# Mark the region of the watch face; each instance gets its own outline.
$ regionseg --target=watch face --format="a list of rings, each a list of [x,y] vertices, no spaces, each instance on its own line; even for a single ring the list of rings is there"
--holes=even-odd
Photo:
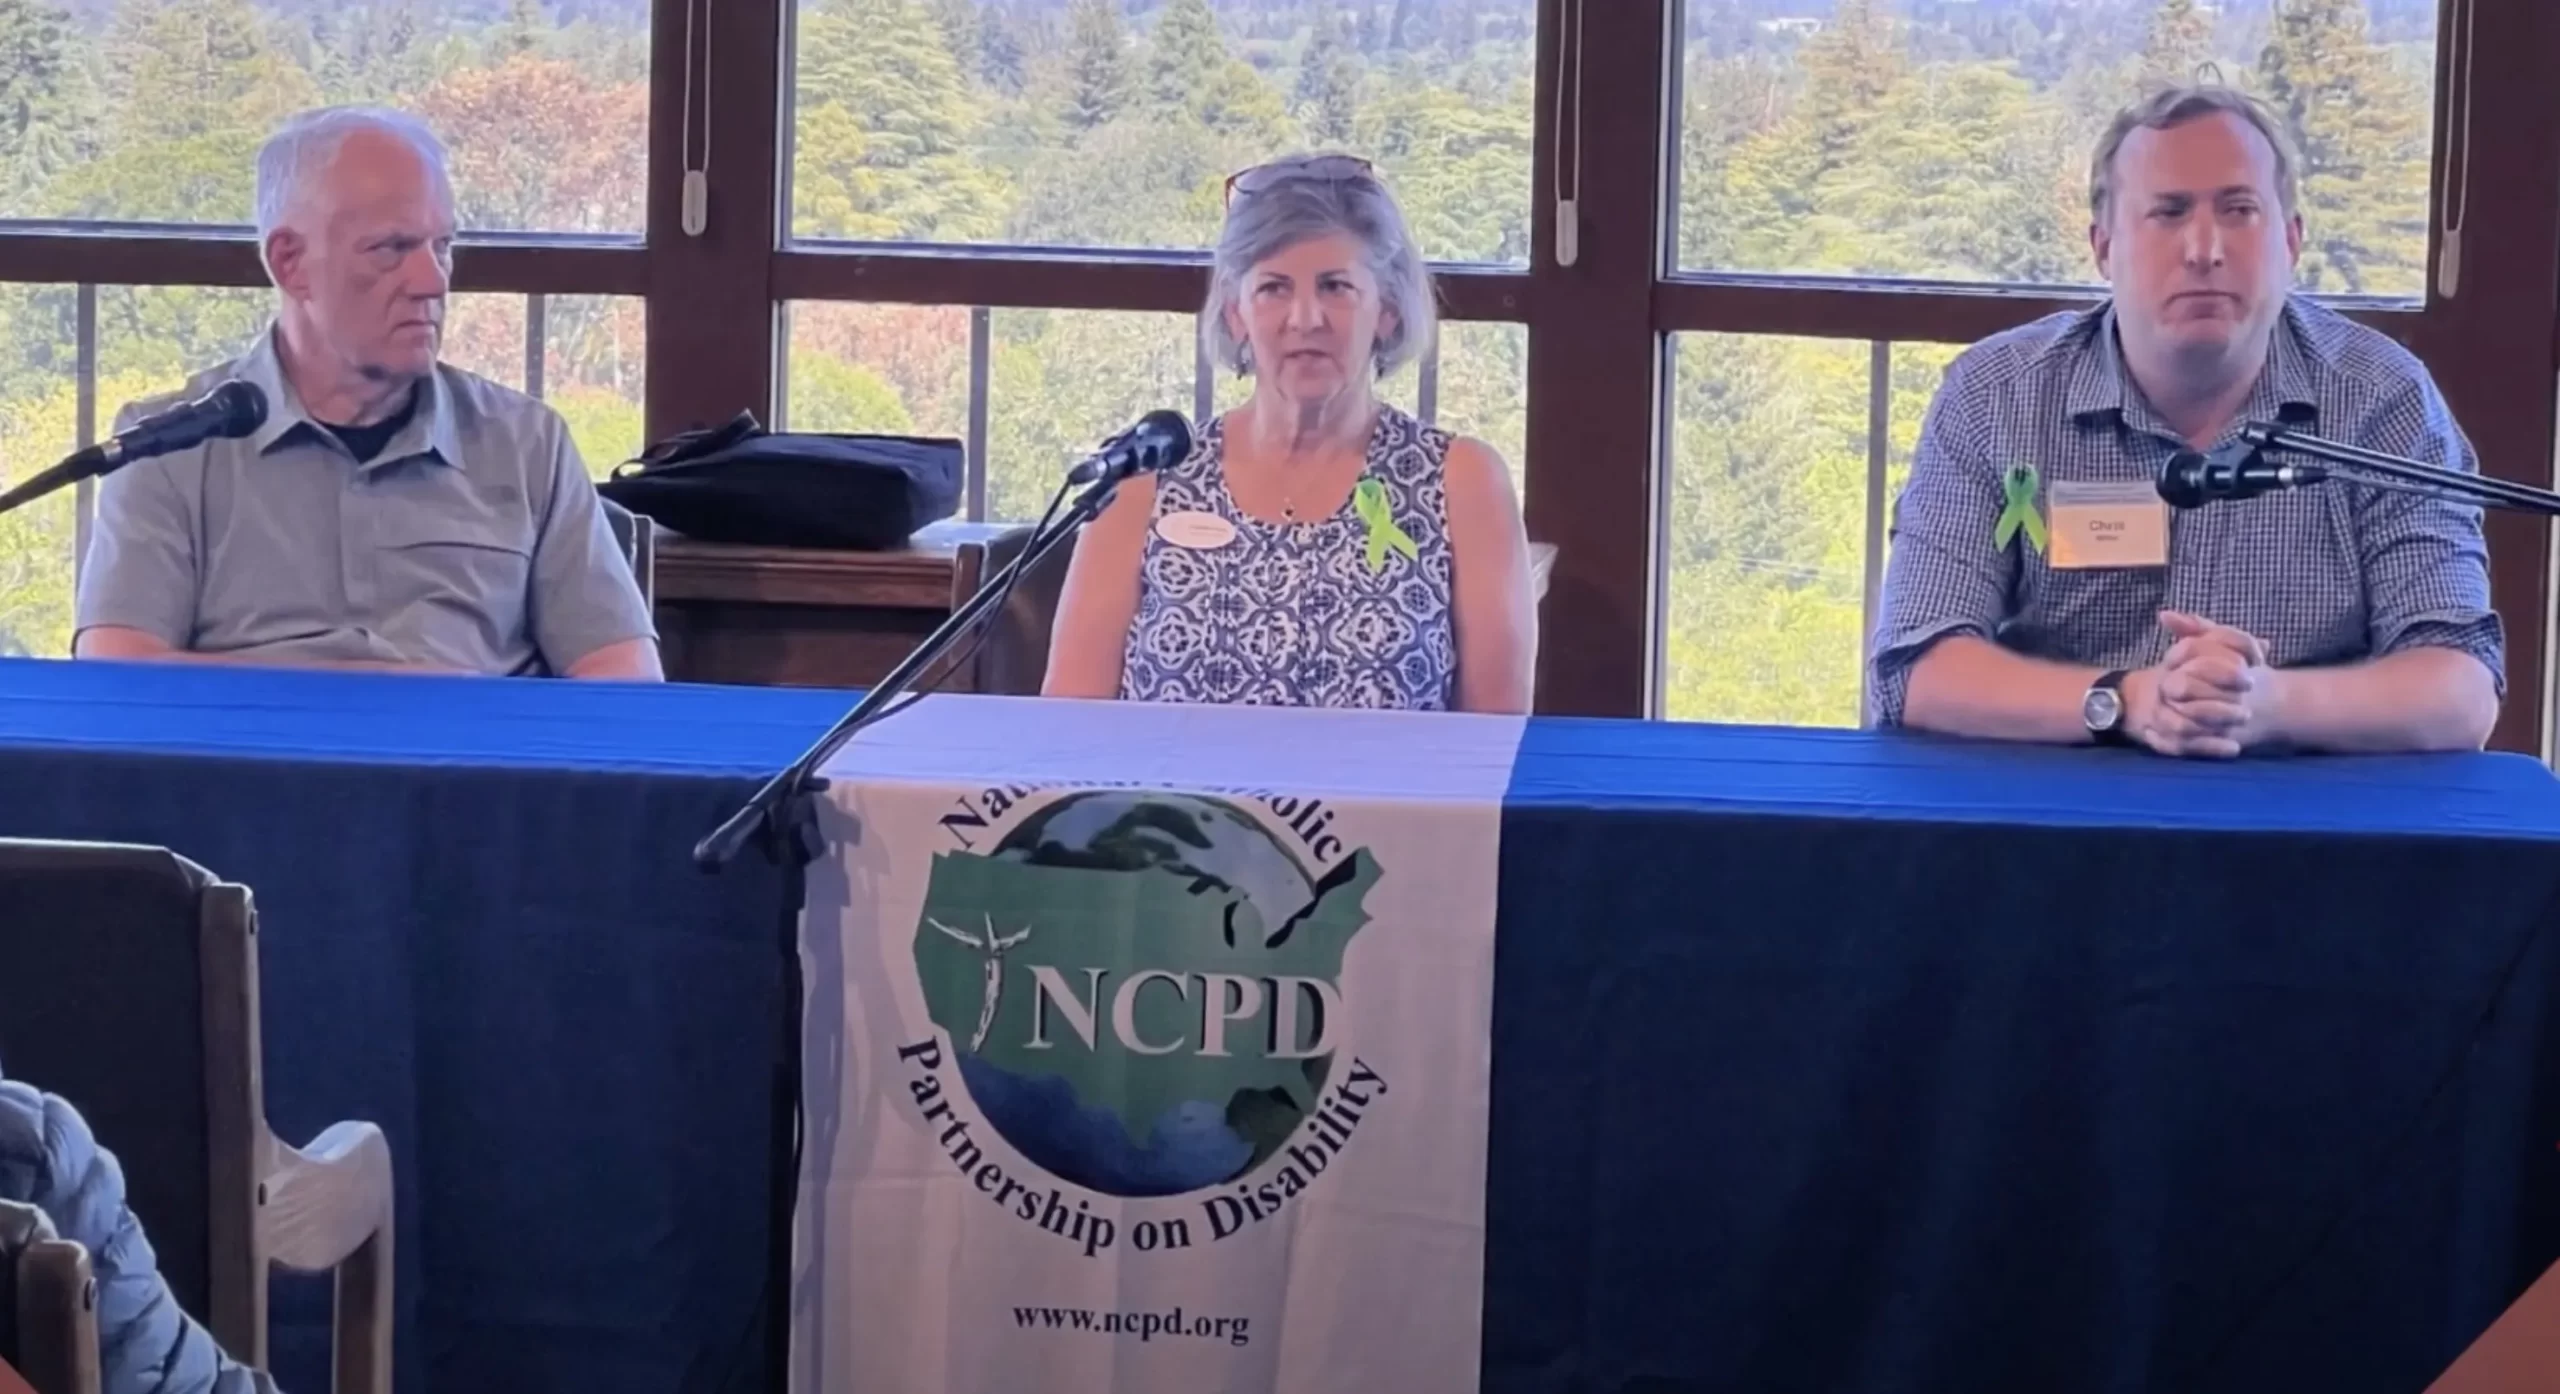
[[[2083,709],[2084,725],[2091,731],[2100,732],[2114,729],[2119,724],[2123,708],[2120,693],[2113,688],[2094,688],[2085,695]]]

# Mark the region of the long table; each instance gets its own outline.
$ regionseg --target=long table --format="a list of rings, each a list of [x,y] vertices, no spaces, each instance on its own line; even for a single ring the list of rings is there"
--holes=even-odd
[[[2135,754],[2017,750],[1846,733],[1533,720],[1504,803],[1488,1178],[1484,1384],[1487,1390],[2420,1389],[2560,1252],[2559,783],[2530,760],[2482,756],[2180,765]],[[351,1116],[385,1126],[399,1167],[402,1391],[761,1389],[777,1345],[776,1099],[792,877],[755,859],[708,877],[688,864],[690,842],[841,709],[842,694],[51,664],[0,662],[0,834],[161,842],[253,887],[261,909],[269,1113],[287,1137]],[[278,1346],[286,1388],[321,1388],[319,1292],[280,1304]]]

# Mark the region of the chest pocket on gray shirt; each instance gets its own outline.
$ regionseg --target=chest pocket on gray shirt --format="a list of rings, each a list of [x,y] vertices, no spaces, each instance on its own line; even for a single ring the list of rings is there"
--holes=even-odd
[[[479,655],[518,655],[528,650],[528,600],[534,553],[534,526],[520,496],[509,488],[500,496],[417,491],[410,497],[391,499],[377,521],[377,565],[386,636],[458,663],[480,661]]]

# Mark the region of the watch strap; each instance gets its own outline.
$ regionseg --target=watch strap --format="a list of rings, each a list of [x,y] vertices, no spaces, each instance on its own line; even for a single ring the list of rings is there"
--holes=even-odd
[[[2125,726],[2129,715],[2129,705],[2125,699],[2123,684],[2128,674],[2124,669],[2106,672],[2091,685],[2090,692],[2105,690],[2114,693],[2117,699],[2114,717],[2105,727],[2089,726],[2090,731],[2098,743],[2104,745],[2131,745],[2132,739]]]

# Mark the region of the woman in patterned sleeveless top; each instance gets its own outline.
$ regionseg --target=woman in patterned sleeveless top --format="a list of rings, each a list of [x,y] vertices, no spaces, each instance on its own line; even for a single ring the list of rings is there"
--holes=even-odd
[[[1193,454],[1179,466],[1127,482],[1077,543],[1056,619],[1044,690],[1048,695],[1136,700],[1526,713],[1536,642],[1527,542],[1504,461],[1484,443],[1427,427],[1375,396],[1375,381],[1417,356],[1436,330],[1431,286],[1401,214],[1365,160],[1327,154],[1281,160],[1234,176],[1200,331],[1211,355],[1254,383],[1249,401],[1200,429]]]

